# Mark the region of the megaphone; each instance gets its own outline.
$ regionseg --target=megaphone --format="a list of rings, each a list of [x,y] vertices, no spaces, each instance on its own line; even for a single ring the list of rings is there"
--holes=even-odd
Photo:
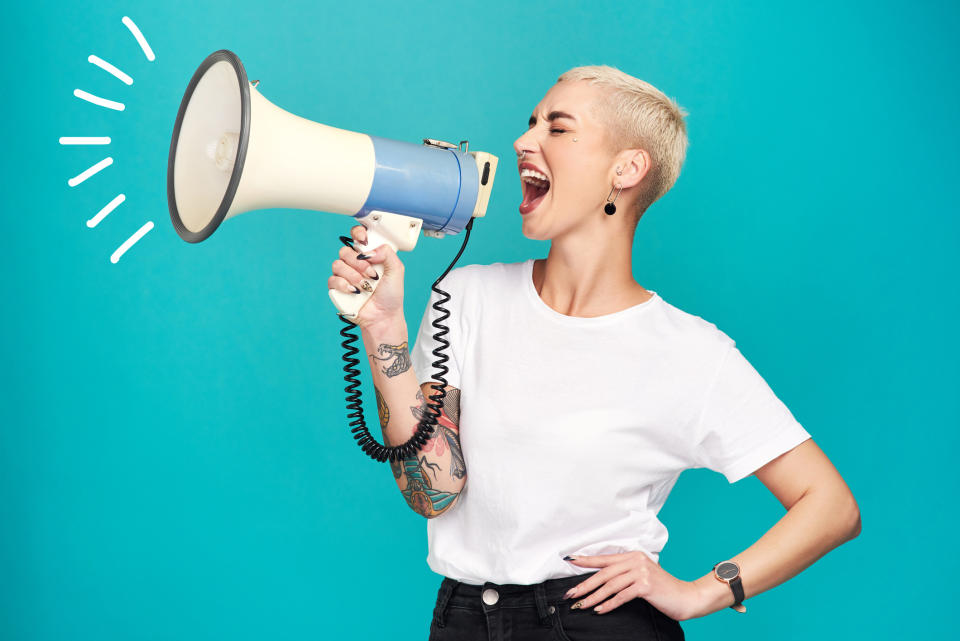
[[[498,160],[492,153],[469,151],[469,142],[451,143],[425,138],[422,145],[378,137],[329,126],[294,115],[269,102],[248,79],[240,59],[228,49],[211,53],[193,74],[180,105],[173,132],[168,161],[167,194],[172,223],[180,237],[191,244],[206,240],[225,219],[247,211],[268,208],[299,208],[352,216],[367,228],[367,251],[388,243],[396,251],[412,251],[420,234],[436,237],[460,232],[469,221],[486,213]],[[330,288],[329,295],[342,316],[352,321],[375,290],[378,280],[370,282],[370,289],[353,295]],[[374,264],[378,277],[382,275],[383,264]]]

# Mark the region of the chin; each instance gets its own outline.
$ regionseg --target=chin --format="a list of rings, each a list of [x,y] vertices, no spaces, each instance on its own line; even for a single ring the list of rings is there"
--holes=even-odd
[[[536,221],[530,220],[530,216],[528,214],[521,223],[521,231],[524,237],[533,240],[551,240],[553,236],[549,235],[549,230],[542,230]]]

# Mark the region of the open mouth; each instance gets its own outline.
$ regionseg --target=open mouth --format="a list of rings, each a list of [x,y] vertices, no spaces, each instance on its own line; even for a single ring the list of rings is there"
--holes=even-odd
[[[523,200],[519,208],[521,214],[527,214],[533,211],[540,203],[550,188],[550,182],[544,174],[527,168],[521,169],[521,181],[523,193]]]

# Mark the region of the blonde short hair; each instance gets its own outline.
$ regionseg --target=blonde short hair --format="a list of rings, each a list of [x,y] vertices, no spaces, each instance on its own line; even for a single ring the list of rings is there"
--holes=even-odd
[[[598,103],[596,115],[607,128],[612,146],[615,150],[642,148],[650,154],[652,165],[644,181],[647,185],[638,198],[636,216],[638,220],[650,205],[669,191],[676,181],[685,158],[688,142],[684,117],[688,114],[678,104],[652,85],[607,65],[575,67],[562,74],[556,82],[586,80],[610,90],[607,99]]]

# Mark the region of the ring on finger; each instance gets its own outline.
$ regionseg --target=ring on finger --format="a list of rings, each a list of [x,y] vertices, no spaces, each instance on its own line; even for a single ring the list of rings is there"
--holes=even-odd
[[[592,606],[586,606],[585,602],[594,598],[594,603],[601,603],[613,597],[628,586],[630,582],[616,581],[613,577],[605,583],[593,589],[590,594],[580,599],[571,606],[571,609],[579,609]]]

